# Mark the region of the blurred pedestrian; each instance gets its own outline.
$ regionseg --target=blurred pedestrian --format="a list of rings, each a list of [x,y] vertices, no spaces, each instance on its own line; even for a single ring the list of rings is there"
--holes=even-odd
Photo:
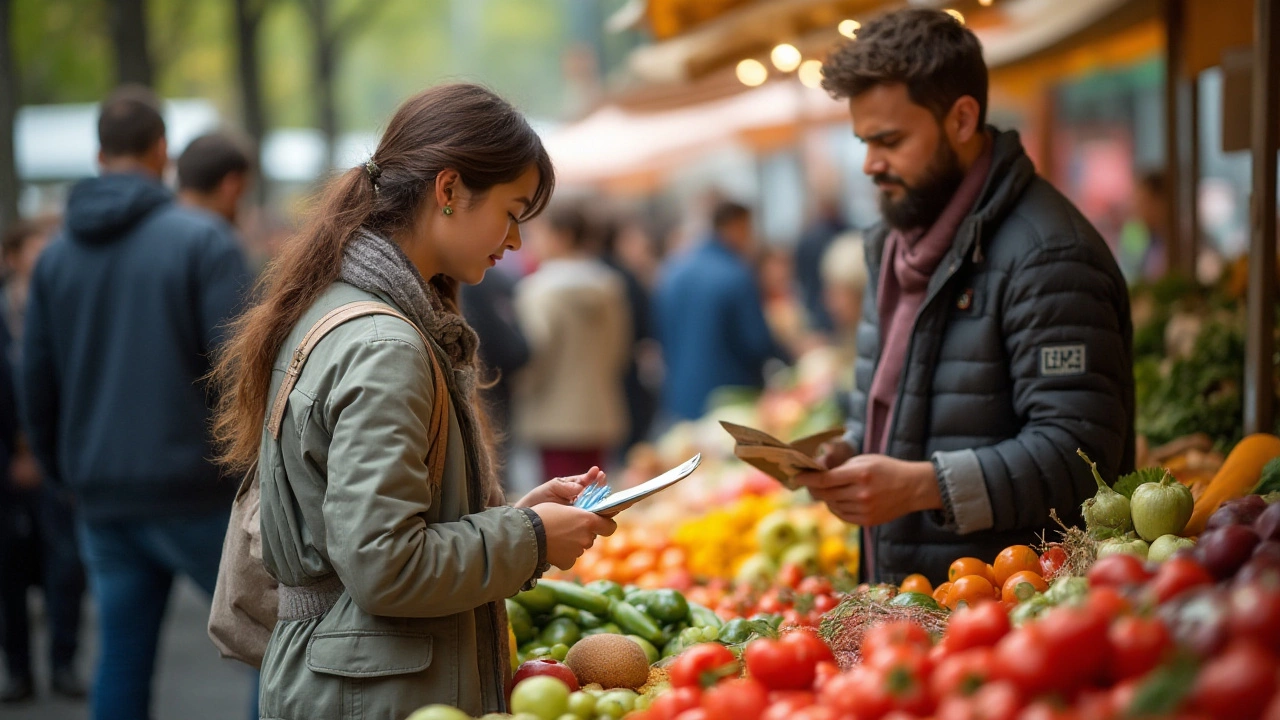
[[[821,272],[822,277],[824,306],[832,322],[831,343],[839,353],[845,367],[852,367],[857,357],[857,331],[863,315],[864,299],[867,283],[867,272],[862,232],[850,231],[839,236],[831,243],[822,259]],[[852,382],[852,375],[846,373],[842,379]]]
[[[252,162],[248,153],[235,139],[223,133],[215,132],[198,137],[189,143],[177,160],[178,198],[181,203],[189,207],[200,208],[220,217],[233,227],[236,223],[241,200],[251,181]]]
[[[1120,266],[1129,282],[1151,281],[1160,279],[1167,273],[1168,203],[1163,172],[1157,170],[1142,174],[1135,186],[1133,216],[1122,228],[1118,253]]]
[[[624,283],[632,332],[632,343],[624,376],[624,391],[628,412],[628,434],[618,450],[620,459],[632,446],[647,439],[657,408],[657,386],[647,383],[642,368],[656,348],[656,342],[653,338],[651,316],[651,301],[648,290],[640,276],[633,268],[637,265],[636,248],[626,246],[642,243],[648,246],[648,239],[636,228],[630,231],[615,223],[607,223],[601,233],[601,247],[604,262],[620,275]]]
[[[517,285],[516,309],[531,350],[531,361],[519,378],[514,408],[517,433],[522,440],[538,448],[546,477],[567,476],[593,465],[604,466],[609,452],[625,440],[629,424],[623,382],[634,342],[623,278],[601,260],[586,217],[578,208],[553,208],[537,249],[541,261],[537,270]]]
[[[12,703],[34,698],[35,688],[30,647],[31,627],[27,590],[32,583],[43,587],[44,608],[50,632],[50,688],[55,695],[78,700],[87,694],[75,668],[85,581],[75,537],[74,504],[66,488],[43,481],[38,466],[20,432],[15,404],[7,401],[0,405],[5,430],[4,451],[8,461],[0,492],[0,515],[7,535],[0,538],[0,603],[3,607],[4,646],[8,679],[0,695],[0,702]],[[49,217],[16,223],[0,244],[6,276],[0,298],[0,344],[7,369],[0,381],[8,384],[4,394],[11,400],[20,362],[23,319],[31,277],[37,259],[57,228],[58,218]]]
[[[806,313],[809,327],[816,331],[825,333],[833,331],[833,322],[827,311],[824,301],[824,284],[821,269],[823,258],[834,240],[847,228],[835,198],[825,197],[819,200],[816,215],[813,220],[804,230],[796,246],[794,257],[795,278],[800,298]]]
[[[247,280],[244,259],[225,222],[180,206],[159,181],[168,161],[164,122],[157,99],[146,89],[123,86],[102,103],[98,124],[100,176],[75,184],[68,198],[65,229],[44,252],[33,275],[23,344],[22,411],[28,438],[48,481],[71,489],[76,499],[81,550],[99,617],[99,655],[90,706],[93,720],[135,720],[148,717],[157,644],[174,576],[184,574],[212,593],[235,484],[220,476],[206,428],[211,419],[210,398],[202,381],[211,369],[209,357],[223,341],[223,328],[239,307]]]
[[[788,357],[771,333],[764,314],[760,287],[751,260],[754,244],[751,215],[747,208],[734,202],[721,202],[713,212],[713,235],[693,249],[668,261],[655,294],[655,319],[666,366],[662,410],[673,420],[689,420],[701,417],[714,390],[726,387],[763,388],[763,369],[768,359]]]
[[[475,334],[458,312],[458,284],[480,282],[506,252],[521,248],[521,223],[539,215],[554,189],[553,169],[536,133],[513,107],[483,87],[457,83],[431,88],[406,101],[395,113],[369,162],[333,177],[316,205],[309,226],[289,240],[264,274],[262,300],[239,319],[215,373],[221,401],[215,427],[227,465],[245,471],[256,464],[261,485],[262,561],[279,584],[279,620],[264,652],[260,701],[262,718],[403,719],[426,704],[450,704],[473,716],[503,711],[510,670],[503,600],[532,584],[551,564],[567,569],[597,537],[614,531],[613,521],[569,505],[585,485],[602,478],[598,470],[539,486],[510,508],[493,473],[482,404],[475,398],[480,383]],[[318,321],[352,310],[353,303],[374,303],[396,313],[352,317],[319,340],[278,404],[283,368]]]
[[[514,305],[516,280],[504,270],[494,267],[477,285],[463,285],[460,291],[460,303],[464,318],[475,331],[479,340],[479,357],[484,367],[495,375],[481,392],[489,413],[490,426],[496,437],[495,464],[505,490],[511,491],[510,456],[513,430],[511,408],[514,376],[530,361],[530,348],[519,324]]]

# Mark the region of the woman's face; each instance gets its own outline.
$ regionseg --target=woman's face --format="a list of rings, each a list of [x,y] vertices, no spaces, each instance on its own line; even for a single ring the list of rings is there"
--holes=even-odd
[[[456,171],[446,170],[438,176],[434,193],[425,205],[419,224],[420,229],[405,247],[406,253],[421,270],[427,269],[432,274],[442,274],[464,283],[476,284],[507,250],[518,251],[522,244],[518,219],[526,214],[540,180],[536,167],[531,166],[514,181],[494,186],[484,193],[476,193],[465,187]],[[445,214],[444,207],[452,208],[452,214]]]

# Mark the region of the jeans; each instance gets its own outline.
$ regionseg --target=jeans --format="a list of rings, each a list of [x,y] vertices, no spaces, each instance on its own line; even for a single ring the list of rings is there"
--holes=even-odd
[[[7,669],[10,677],[30,677],[32,673],[30,650],[30,628],[26,594],[28,586],[37,580],[42,586],[51,639],[51,670],[72,669],[77,652],[85,578],[77,547],[74,504],[64,489],[47,482],[37,490],[12,492],[5,495],[4,528],[0,551],[0,603],[4,608],[4,643]]]
[[[214,589],[223,541],[229,518],[229,508],[208,515],[111,522],[80,521],[80,540],[92,594],[100,613],[100,653],[94,679],[90,715],[93,720],[146,720],[150,717],[151,687],[161,626],[175,575],[185,574],[211,596]]]

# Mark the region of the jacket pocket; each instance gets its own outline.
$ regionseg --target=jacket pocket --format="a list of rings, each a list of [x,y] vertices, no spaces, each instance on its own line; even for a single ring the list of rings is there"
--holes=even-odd
[[[317,673],[352,678],[373,678],[421,672],[431,665],[433,650],[433,638],[430,634],[360,630],[344,630],[314,634],[308,642],[306,656],[307,669]]]

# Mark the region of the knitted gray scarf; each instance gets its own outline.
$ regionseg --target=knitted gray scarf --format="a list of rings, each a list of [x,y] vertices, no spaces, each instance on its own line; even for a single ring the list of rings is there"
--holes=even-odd
[[[469,445],[474,447],[480,489],[489,504],[494,502],[496,488],[492,460],[477,411],[479,366],[477,358],[478,337],[461,316],[447,309],[435,289],[422,276],[397,243],[362,227],[345,246],[340,280],[363,290],[388,297],[422,332],[433,340],[445,353],[444,366],[447,376],[451,373],[456,407],[464,437],[470,438]]]

